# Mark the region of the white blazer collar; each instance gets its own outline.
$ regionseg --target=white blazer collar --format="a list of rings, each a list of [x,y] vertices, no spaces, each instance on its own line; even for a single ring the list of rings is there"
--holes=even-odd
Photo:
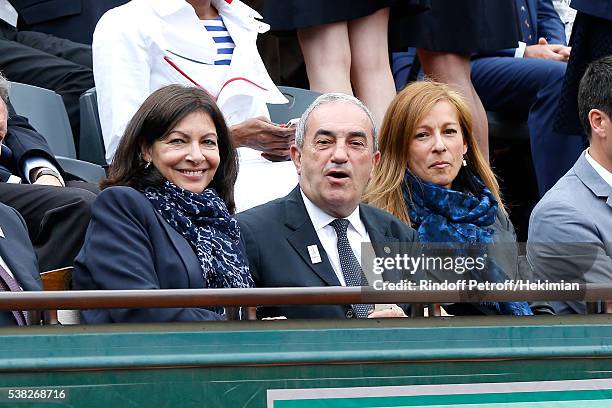
[[[192,7],[186,0],[149,0],[151,6],[155,11],[158,14],[162,17],[165,17],[173,14],[187,7]]]
[[[244,17],[248,17],[256,19],[262,19],[262,16],[255,10],[238,0],[212,0],[212,4],[221,14],[230,13],[236,13]],[[192,6],[185,0],[148,0],[150,3],[152,8],[162,17],[168,16],[188,7],[192,9]]]

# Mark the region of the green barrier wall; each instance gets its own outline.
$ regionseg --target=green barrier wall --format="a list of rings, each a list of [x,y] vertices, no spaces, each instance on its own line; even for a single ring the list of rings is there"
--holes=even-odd
[[[612,407],[612,318],[605,316],[559,318],[538,316],[530,318],[509,317],[320,322],[309,321],[233,322],[189,324],[89,326],[0,329],[0,407],[60,406],[75,407],[270,407],[281,408],[330,407],[431,407],[594,408]]]

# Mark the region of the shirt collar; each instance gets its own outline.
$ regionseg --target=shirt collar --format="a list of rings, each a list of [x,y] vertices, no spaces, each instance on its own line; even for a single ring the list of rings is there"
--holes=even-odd
[[[606,169],[593,158],[589,153],[590,148],[586,150],[585,157],[588,162],[593,168],[603,179],[611,188],[612,186],[612,173]]]
[[[336,218],[328,214],[318,207],[311,201],[308,198],[300,188],[300,192],[302,196],[306,209],[314,228],[317,232],[330,224]],[[367,232],[365,226],[360,218],[359,207],[358,205],[355,210],[346,218],[350,224],[364,240],[367,238]]]

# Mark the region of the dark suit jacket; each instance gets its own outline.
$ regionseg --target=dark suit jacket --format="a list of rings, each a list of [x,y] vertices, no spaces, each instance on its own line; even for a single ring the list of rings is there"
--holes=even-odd
[[[529,8],[531,19],[531,30],[534,35],[533,45],[537,43],[539,37],[545,37],[550,44],[566,44],[565,27],[553,5],[552,0],[525,0]]]
[[[240,224],[242,237],[247,253],[251,272],[257,287],[302,287],[339,286],[340,284],[311,222],[298,186],[290,194],[285,197],[251,209],[237,215]],[[398,219],[388,213],[365,204],[360,204],[360,216],[373,243],[411,243],[417,241],[416,232]],[[274,307],[261,310],[261,316],[285,316],[289,318],[345,318],[351,306],[327,305],[307,305],[309,306]],[[322,260],[320,263],[312,263],[307,247],[314,244],[318,246]]]
[[[0,255],[23,290],[30,291],[42,291],[42,286],[40,276],[38,272],[38,265],[35,253],[29,238],[26,226],[24,221],[15,209],[0,203],[0,226],[5,238],[0,237]],[[0,326],[17,325],[11,312],[0,311]]]
[[[24,183],[27,180],[22,172],[24,162],[27,158],[34,157],[38,157],[43,158],[54,164],[57,169],[63,171],[55,159],[44,137],[31,126],[25,117],[17,115],[13,107],[10,102],[7,104],[9,116],[7,133],[2,145],[2,151],[0,155],[0,182],[6,181],[11,174],[21,177]]]
[[[128,0],[9,0],[18,12],[20,17],[18,25],[19,29],[44,32],[59,37],[86,44],[91,44],[94,29],[101,16],[108,10],[128,2]]]
[[[84,245],[75,260],[75,268],[73,274],[73,288],[79,290],[173,289],[205,288],[206,285],[198,258],[186,240],[163,219],[144,195],[131,187],[111,187],[101,192],[92,206],[92,218],[85,237]],[[220,315],[203,308],[176,308],[174,309],[141,309],[89,310],[82,312],[83,323],[142,322],[196,321],[221,319]]]

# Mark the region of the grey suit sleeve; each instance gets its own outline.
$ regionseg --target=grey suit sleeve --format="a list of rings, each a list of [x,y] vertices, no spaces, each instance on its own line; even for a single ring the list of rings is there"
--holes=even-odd
[[[532,215],[529,227],[529,238],[527,246],[527,259],[533,270],[536,278],[558,281],[562,279],[566,281],[598,283],[599,282],[609,282],[612,278],[612,258],[606,254],[606,248],[599,231],[598,220],[593,219],[590,214],[585,214],[570,204],[564,201],[557,200],[544,202],[537,206]]]

